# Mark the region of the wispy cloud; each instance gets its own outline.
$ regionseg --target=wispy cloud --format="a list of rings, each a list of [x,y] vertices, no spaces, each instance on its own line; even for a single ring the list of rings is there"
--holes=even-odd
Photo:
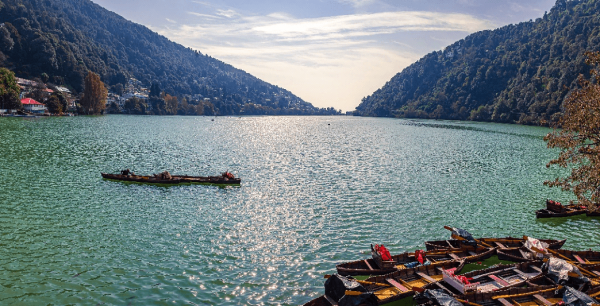
[[[403,68],[424,54],[417,48],[397,48],[393,41],[404,41],[396,36],[414,32],[469,33],[493,27],[490,23],[465,14],[449,14],[430,12],[392,12],[346,15],[321,18],[298,19],[284,13],[274,13],[262,16],[243,16],[232,10],[221,10],[212,15],[189,12],[201,18],[196,23],[154,30],[172,39],[241,68],[267,81],[283,87],[320,107],[329,106],[350,110],[357,105],[362,97],[370,94]]]
[[[341,3],[345,4],[349,4],[353,6],[354,7],[361,7],[372,4],[372,3],[377,2],[374,0],[337,0]]]

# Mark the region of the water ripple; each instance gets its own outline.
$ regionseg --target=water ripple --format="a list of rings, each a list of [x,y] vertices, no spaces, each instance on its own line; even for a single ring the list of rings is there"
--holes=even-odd
[[[599,248],[599,221],[582,216],[553,220],[536,220],[533,213],[548,197],[566,202],[570,195],[541,186],[543,181],[561,174],[544,166],[557,152],[546,149],[542,138],[549,129],[508,125],[438,121],[335,117],[254,117],[232,118],[182,117],[104,116],[28,120],[0,118],[0,171],[2,175],[0,209],[0,304],[162,305],[167,304],[214,305],[298,305],[323,293],[323,274],[334,273],[336,263],[367,257],[370,243],[384,243],[395,253],[424,247],[422,241],[449,237],[442,225],[462,226],[477,236],[528,235],[541,238],[568,238],[566,249]],[[127,167],[138,173],[155,173],[166,170],[189,175],[215,174],[228,170],[243,178],[241,187],[222,188],[211,186],[152,186],[103,180],[98,173],[118,171]]]

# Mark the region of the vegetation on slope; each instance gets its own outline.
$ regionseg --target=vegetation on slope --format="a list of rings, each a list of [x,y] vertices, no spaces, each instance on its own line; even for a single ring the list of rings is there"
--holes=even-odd
[[[325,114],[336,113],[335,109],[318,109],[286,90],[262,81],[243,71],[201,53],[172,42],[143,26],[131,22],[87,0],[0,0],[0,66],[4,66],[15,72],[19,76],[27,78],[40,78],[44,81],[67,86],[79,93],[83,91],[85,77],[88,71],[96,73],[109,88],[118,89],[126,86],[128,78],[136,78],[149,86],[154,82],[159,82],[163,90],[171,95],[195,97],[196,101],[208,97],[219,115],[239,114],[245,104],[257,105],[263,110],[273,113],[298,114]]]
[[[368,97],[364,98],[356,110],[356,115],[469,120],[529,124],[545,124],[558,121],[562,113],[562,104],[572,89],[577,88],[577,78],[579,74],[589,75],[589,68],[585,62],[585,50],[600,50],[600,0],[558,0],[552,10],[536,20],[507,26],[491,31],[483,31],[470,35],[440,51],[430,53],[395,76],[384,86]]]

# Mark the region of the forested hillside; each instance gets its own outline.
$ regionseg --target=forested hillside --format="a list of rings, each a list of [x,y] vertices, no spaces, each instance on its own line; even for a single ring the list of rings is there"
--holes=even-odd
[[[536,20],[507,26],[491,31],[484,31],[473,34],[440,51],[430,53],[395,76],[379,90],[363,100],[356,110],[356,115],[470,120],[530,124],[537,124],[555,121],[561,114],[561,105],[568,93],[577,86],[576,78],[580,74],[588,74],[590,68],[585,63],[585,51],[600,51],[600,0],[576,1],[558,0],[552,9]]]
[[[125,84],[129,78],[136,78],[148,86],[157,81],[163,90],[170,95],[199,95],[211,99],[219,115],[238,114],[244,105],[258,113],[285,114],[315,114],[336,113],[333,109],[318,109],[288,91],[260,80],[247,73],[206,55],[174,43],[143,26],[131,22],[87,0],[0,0],[0,65],[11,69],[20,77],[41,79],[58,85],[65,85],[77,92],[82,92],[84,78],[88,70],[98,73],[109,88]]]

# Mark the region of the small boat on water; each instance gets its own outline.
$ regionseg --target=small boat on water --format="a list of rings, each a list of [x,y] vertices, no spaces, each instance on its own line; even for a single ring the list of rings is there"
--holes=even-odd
[[[241,184],[241,178],[235,178],[232,173],[227,172],[223,173],[219,176],[210,176],[204,177],[198,176],[176,175],[171,175],[166,171],[162,173],[153,175],[136,175],[127,170],[123,170],[120,174],[115,174],[101,173],[102,177],[106,179],[125,181],[138,182],[142,183],[165,184],[196,183],[203,184],[234,185]]]
[[[479,238],[474,240],[476,241],[483,242],[489,245],[494,246],[498,248],[505,248],[520,247],[524,245],[525,239],[522,238],[506,237],[504,238]],[[465,247],[464,240],[452,239],[447,240],[431,241],[425,241],[426,250],[430,251],[433,250],[443,250],[441,249],[457,250]],[[548,248],[553,249],[559,249],[566,243],[566,239],[562,240],[544,239],[538,239],[541,241],[548,244]]]
[[[455,297],[440,289],[429,290],[425,290],[421,293],[414,296],[414,299],[417,305],[442,306],[440,305],[449,306],[455,306],[465,305],[478,306],[482,305],[487,306],[534,306],[538,305],[545,306],[552,306],[556,305],[563,300],[561,296],[556,294],[557,290],[563,288],[560,286],[544,286],[540,287],[513,287],[498,291],[493,291],[484,293],[480,293],[472,295],[469,300],[465,300]]]
[[[542,270],[543,261],[537,261],[535,262],[527,262],[518,264],[498,265],[485,269],[474,271],[459,275],[454,269],[448,269],[443,271],[443,279],[437,284],[428,284],[422,287],[424,289],[436,289],[443,288],[456,297],[467,300],[472,300],[473,295],[479,293],[483,293],[501,290],[512,287],[517,287],[527,285],[527,281],[545,276]]]
[[[374,250],[372,250],[372,258],[338,264],[336,267],[337,271],[340,275],[380,275],[390,273],[396,271],[415,267],[419,265],[436,265],[443,262],[452,261],[464,261],[468,263],[485,259],[491,257],[495,252],[495,248],[489,248],[479,247],[472,249],[448,250],[407,252],[391,256],[391,260],[382,260],[380,255]],[[421,255],[421,260],[418,259]]]
[[[363,281],[352,279],[354,278],[336,275],[329,277],[325,284],[325,294],[305,304],[305,306],[325,306],[342,304],[340,299],[360,299],[361,304],[372,305],[363,300],[369,300],[375,305],[382,305],[414,295],[413,287],[419,288],[427,284],[436,282],[442,279],[441,271],[445,269],[455,269],[459,271],[463,268],[464,262],[456,261],[450,261],[437,265],[430,265],[401,270],[385,275],[371,277]],[[370,297],[364,296],[360,298],[360,292],[370,292],[374,296]],[[343,280],[346,286],[342,287],[337,280]],[[351,285],[354,281],[358,284]]]
[[[546,203],[547,206],[546,209],[541,209],[536,211],[536,218],[541,218],[564,217],[573,216],[583,214],[587,212],[587,207],[576,204],[566,205],[562,205],[561,203],[551,200],[547,200]]]

